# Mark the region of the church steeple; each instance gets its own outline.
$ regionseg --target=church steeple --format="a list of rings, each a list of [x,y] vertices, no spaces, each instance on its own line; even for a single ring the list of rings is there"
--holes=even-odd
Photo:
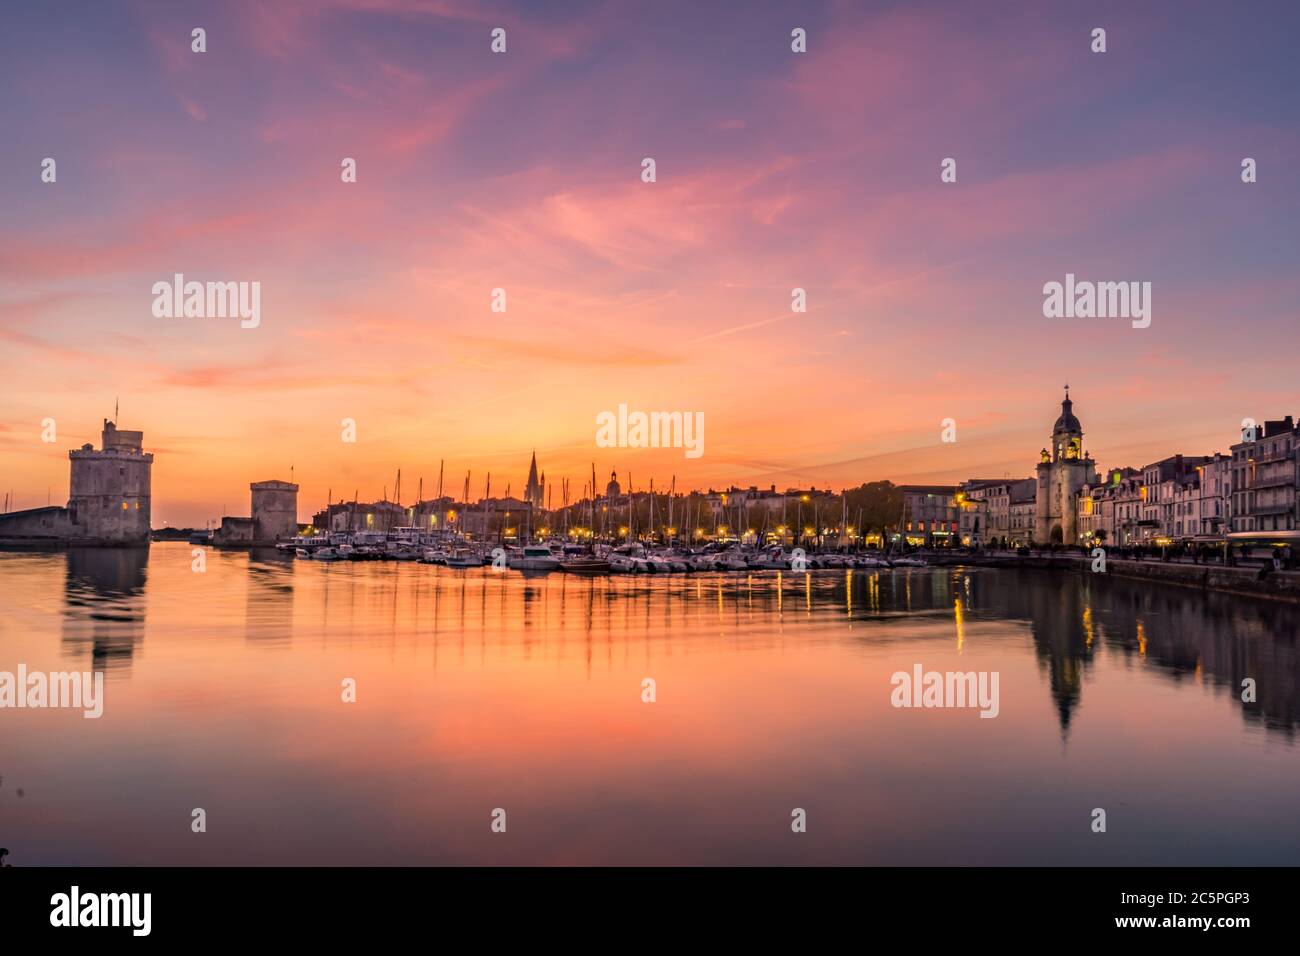
[[[535,507],[541,507],[543,502],[543,494],[542,485],[538,477],[538,472],[535,449],[532,455],[525,491],[524,500]]]

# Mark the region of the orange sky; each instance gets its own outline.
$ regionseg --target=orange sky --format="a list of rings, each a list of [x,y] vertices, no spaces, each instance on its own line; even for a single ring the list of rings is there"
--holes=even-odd
[[[1,58],[8,149],[0,173],[7,214],[0,231],[0,476],[24,508],[67,500],[68,449],[93,440],[120,396],[122,428],[142,429],[154,462],[154,524],[192,525],[248,510],[249,481],[296,476],[303,519],[333,495],[377,498],[402,468],[404,501],[433,490],[442,458],[451,495],[472,470],[471,496],[522,490],[532,449],[551,481],[569,477],[576,498],[590,469],[678,487],[942,480],[1029,474],[1069,381],[1088,447],[1102,466],[1139,465],[1169,454],[1226,451],[1241,420],[1295,414],[1296,184],[1282,172],[1298,155],[1282,84],[1253,73],[1284,53],[1267,25],[1198,6],[1177,25],[1119,4],[1105,7],[1114,47],[1105,60],[1088,53],[1084,20],[1029,4],[1002,27],[982,15],[914,6],[809,5],[809,53],[789,52],[789,11],[760,3],[740,22],[719,11],[647,11],[601,5],[570,15],[518,5],[332,0],[315,4],[233,4],[207,13],[209,51],[190,53],[191,11],[93,12],[70,26],[34,14],[18,21]],[[1154,283],[1154,322],[1044,319],[1041,287],[1066,276]],[[706,454],[595,447],[595,416],[623,403],[634,409],[705,413]],[[153,317],[151,285],[180,271],[189,279],[261,282],[262,323]],[[1260,157],[1260,182],[1239,182],[1240,156]],[[508,53],[489,53],[488,30],[508,28]],[[939,183],[939,159],[958,158],[958,183]],[[58,183],[39,181],[43,156],[58,158]],[[339,182],[343,156],[357,158],[358,182]],[[808,313],[790,312],[791,288],[807,289]],[[658,182],[639,181],[642,157],[657,159]],[[1236,77],[1211,96],[1196,77]],[[942,419],[956,419],[958,442],[939,442]],[[357,444],[340,441],[342,418],[357,420]],[[57,442],[40,442],[44,418],[57,420]],[[496,287],[507,290],[506,314],[489,308]]]

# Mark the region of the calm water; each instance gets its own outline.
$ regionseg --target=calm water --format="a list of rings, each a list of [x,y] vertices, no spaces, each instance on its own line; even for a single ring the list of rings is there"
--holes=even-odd
[[[105,716],[95,721],[65,710],[0,710],[0,839],[14,865],[70,864],[805,863],[926,864],[1293,864],[1300,860],[1299,608],[1114,579],[984,569],[583,579],[387,563],[320,564],[260,553],[208,551],[207,573],[193,573],[189,545],[169,542],[145,551],[0,554],[0,670],[105,669]],[[927,670],[999,671],[1000,716],[981,720],[975,711],[894,709],[889,676],[919,663]],[[1242,678],[1257,680],[1258,704],[1240,702]],[[1092,808],[1107,809],[1108,833],[1090,832]],[[807,810],[808,833],[790,832],[793,807]],[[190,832],[194,807],[207,810],[207,833]],[[342,679],[357,680],[357,703],[341,702]],[[507,833],[490,832],[491,812],[506,809]],[[644,677],[657,681],[657,702],[641,702]]]

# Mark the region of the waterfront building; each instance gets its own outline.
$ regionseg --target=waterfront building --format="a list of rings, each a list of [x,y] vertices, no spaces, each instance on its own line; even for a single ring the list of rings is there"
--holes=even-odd
[[[1141,517],[1138,526],[1137,543],[1167,543],[1181,537],[1185,516],[1176,513],[1176,505],[1200,497],[1197,468],[1209,461],[1208,456],[1186,456],[1178,454],[1147,465],[1142,468]]]
[[[348,532],[367,531],[383,532],[411,525],[411,510],[389,501],[363,502],[355,501],[331,503],[326,509],[313,515],[312,526],[321,531],[332,532]]]
[[[964,547],[982,547],[987,539],[987,505],[985,501],[970,498],[963,484],[954,494],[954,504],[958,518],[957,533],[954,541]]]
[[[1173,541],[1187,541],[1193,539],[1200,526],[1199,518],[1202,489],[1199,471],[1195,471],[1176,482],[1173,491],[1174,499],[1170,524],[1162,530],[1165,536]]]
[[[1107,539],[1110,543],[1126,547],[1138,544],[1142,537],[1142,518],[1144,487],[1142,470],[1125,467],[1111,472],[1112,487],[1109,493],[1106,507],[1110,514]],[[1117,474],[1120,480],[1114,481]]]
[[[407,509],[408,526],[427,532],[453,525],[461,510],[452,497],[443,495],[442,497],[420,501]]]
[[[1200,493],[1197,513],[1198,525],[1193,535],[1197,540],[1209,542],[1223,541],[1230,527],[1232,462],[1231,456],[1214,452],[1200,468]]]
[[[958,485],[902,485],[897,487],[904,500],[903,521],[903,535],[907,543],[914,546],[931,547],[947,547],[952,545],[959,533],[960,507],[956,499]]]
[[[1034,479],[971,479],[963,483],[958,494],[965,495],[960,504],[960,535],[963,546],[976,546],[996,540],[1000,543],[1009,540],[1011,527],[1010,518],[1011,489],[1017,482],[1027,480],[1033,483]]]
[[[1174,502],[1170,522],[1161,528],[1162,535],[1174,541],[1193,543],[1221,542],[1226,534],[1230,506],[1231,458],[1216,452],[1194,466],[1192,471],[1174,483]]]
[[[34,545],[140,546],[148,544],[151,527],[151,469],[154,455],[142,451],[143,432],[118,430],[114,422],[104,419],[100,450],[95,450],[90,442],[70,452],[70,493],[66,507],[52,506],[0,514],[0,545]]]
[[[1080,489],[1078,501],[1078,527],[1082,545],[1090,547],[1096,544],[1111,545],[1126,545],[1126,524],[1131,520],[1135,524],[1139,517],[1140,501],[1141,471],[1131,468],[1115,468],[1108,471],[1099,483],[1089,483]]]
[[[539,516],[535,516],[530,502],[513,497],[483,499],[459,512],[453,527],[456,532],[476,541],[523,538],[530,529],[531,523]]]
[[[1300,544],[1300,497],[1297,493],[1297,477],[1300,472],[1300,429],[1289,415],[1280,420],[1265,421],[1263,428],[1244,433],[1242,441],[1231,446],[1231,539],[1244,540],[1248,538],[1276,543]]]
[[[1010,546],[1016,548],[1032,545],[1036,523],[1038,481],[1034,477],[1021,481],[1013,482],[1009,488],[1008,507],[1008,536]]]
[[[743,488],[735,486],[719,491],[710,488],[705,495],[705,502],[715,520],[734,519],[737,514],[748,516],[756,513],[760,522],[763,512],[767,512],[770,521],[798,521],[799,506],[803,505],[803,517],[811,520],[815,514],[833,518],[838,525],[840,515],[837,510],[832,514],[830,499],[838,500],[839,496],[827,489],[788,489],[782,492],[772,485],[767,490],[755,487]]]
[[[1107,481],[1103,480],[1100,484],[1094,485],[1090,483],[1086,484],[1079,490],[1076,501],[1077,515],[1077,527],[1081,546],[1090,547],[1097,543],[1106,541],[1109,537],[1109,532],[1105,525],[1105,505],[1108,495]]]
[[[961,484],[958,493],[961,497],[959,517],[959,531],[961,543],[965,546],[976,547],[997,537],[1005,536],[1009,514],[1007,507],[1007,495],[1009,480],[981,479],[969,479]]]
[[[1041,450],[1037,473],[1036,511],[1033,540],[1040,544],[1052,543],[1074,545],[1082,542],[1077,526],[1077,494],[1084,485],[1099,483],[1095,462],[1082,449],[1083,430],[1074,412],[1067,385],[1060,413],[1053,426],[1050,449]]]

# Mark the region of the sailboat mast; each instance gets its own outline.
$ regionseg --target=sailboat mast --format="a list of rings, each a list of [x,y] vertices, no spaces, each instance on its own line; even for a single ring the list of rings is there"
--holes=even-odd
[[[444,461],[440,459],[440,464],[437,491],[437,496],[439,505],[438,518],[438,526],[440,530],[445,529],[445,517],[443,513],[443,477]]]
[[[666,534],[672,534],[674,509],[675,487],[675,475],[673,475],[670,484],[670,490],[668,504],[668,526],[669,530]]]

